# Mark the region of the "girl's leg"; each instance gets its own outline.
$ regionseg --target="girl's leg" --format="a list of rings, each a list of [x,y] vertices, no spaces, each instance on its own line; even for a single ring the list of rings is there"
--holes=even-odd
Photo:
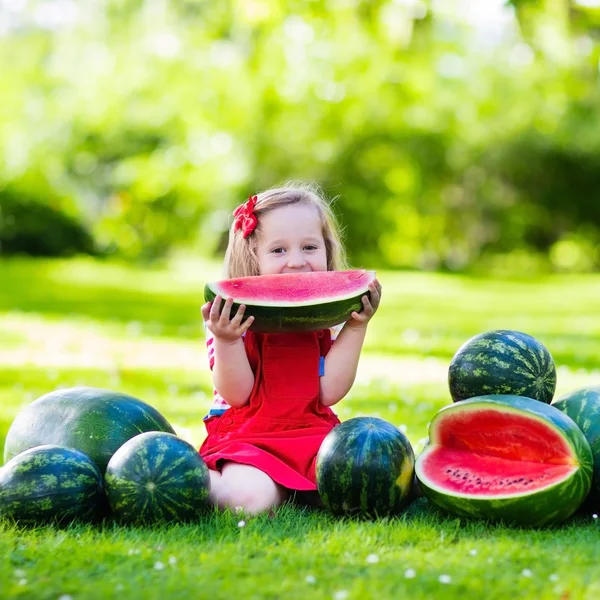
[[[266,473],[252,466],[226,461],[223,466],[221,472],[210,470],[211,485],[210,500],[220,508],[232,508],[241,507],[247,514],[255,514],[266,511],[281,504],[288,499],[288,490],[271,479]]]

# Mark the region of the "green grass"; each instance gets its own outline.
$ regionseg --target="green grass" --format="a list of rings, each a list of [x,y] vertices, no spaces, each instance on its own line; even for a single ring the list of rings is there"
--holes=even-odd
[[[55,599],[65,595],[77,598],[390,598],[599,598],[598,551],[599,522],[590,516],[580,516],[559,527],[535,531],[480,523],[444,516],[419,499],[398,519],[374,521],[336,519],[325,513],[287,505],[273,514],[249,519],[239,528],[240,515],[211,513],[197,525],[132,529],[115,525],[20,529],[6,523],[0,524],[0,597]],[[157,407],[173,424],[181,436],[199,445],[204,435],[202,419],[210,403],[211,390],[199,311],[204,281],[220,277],[218,264],[179,260],[171,268],[136,270],[110,262],[0,260],[0,445],[19,407],[57,387],[83,384],[113,388],[136,395]],[[548,346],[558,365],[558,394],[600,380],[600,312],[598,308],[599,276],[500,280],[427,274],[380,272],[384,288],[382,307],[370,327],[356,383],[350,395],[336,408],[343,419],[362,414],[378,415],[405,429],[417,451],[427,433],[427,424],[436,411],[450,401],[446,381],[448,362],[458,346],[474,334],[493,328],[517,328],[536,336]]]

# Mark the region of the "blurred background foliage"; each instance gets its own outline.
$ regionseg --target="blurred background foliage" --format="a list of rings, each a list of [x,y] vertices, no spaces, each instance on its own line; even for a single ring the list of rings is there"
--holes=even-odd
[[[315,180],[335,202],[335,208],[344,227],[351,260],[355,266],[530,273],[537,270],[591,271],[600,269],[600,117],[599,62],[600,2],[593,0],[430,0],[0,0],[0,254],[26,253],[51,256],[87,253],[151,262],[180,249],[211,255],[220,252],[232,209],[250,194],[290,179]]]

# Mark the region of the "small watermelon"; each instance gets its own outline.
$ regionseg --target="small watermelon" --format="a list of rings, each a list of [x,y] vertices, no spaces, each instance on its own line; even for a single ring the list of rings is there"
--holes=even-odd
[[[316,460],[316,475],[318,491],[326,508],[336,515],[361,515],[374,517],[396,514],[407,504],[410,497],[414,471],[414,452],[406,436],[397,428],[383,419],[372,417],[357,417],[348,420],[337,426],[326,436],[319,450]]]
[[[206,510],[210,488],[209,470],[198,452],[192,445],[172,434],[155,432],[149,432],[138,435],[127,442],[113,455],[108,465],[105,477],[107,498],[114,515],[123,522],[142,523],[195,520]]]
[[[163,431],[175,433],[165,418],[154,408],[132,396],[108,390],[88,387],[78,387],[54,391],[39,398],[19,412],[9,430],[5,441],[4,460],[7,461],[27,449],[41,445],[58,445],[74,448],[89,456],[103,473],[110,458],[119,447],[129,439],[145,431]]]
[[[529,398],[506,395],[492,395],[472,398],[445,407],[432,419],[429,430],[430,443],[417,458],[415,470],[424,494],[437,506],[456,515],[503,521],[529,526],[538,526],[561,522],[580,508],[590,489],[593,465],[590,446],[582,433],[572,420],[554,407]]]
[[[353,311],[360,311],[362,307],[361,297],[369,294],[368,286],[375,278],[375,271],[347,270],[345,271],[326,271],[303,273],[289,273],[230,279],[206,284],[204,291],[205,301],[212,302],[218,294],[224,299],[233,298],[232,316],[236,313],[241,303],[247,307],[243,318],[253,315],[255,320],[250,328],[256,332],[279,332],[318,331],[344,322],[349,319]]]
[[[592,492],[590,496],[590,505],[596,510],[600,509],[600,386],[579,389],[563,396],[552,403],[553,406],[567,415],[577,424],[584,434],[591,448],[594,461],[594,473],[592,487]]]
[[[543,344],[531,336],[522,332],[506,330],[494,330],[474,336],[462,345],[454,356],[450,364],[448,377],[451,396],[455,402],[475,396],[497,394],[529,397],[548,403],[552,400],[556,386],[556,371],[554,362],[549,352]]]
[[[68,522],[74,519],[94,520],[102,516],[106,505],[102,476],[97,467],[89,457],[74,449],[51,445],[43,445],[28,450],[15,457],[0,469],[0,516],[23,523]]]

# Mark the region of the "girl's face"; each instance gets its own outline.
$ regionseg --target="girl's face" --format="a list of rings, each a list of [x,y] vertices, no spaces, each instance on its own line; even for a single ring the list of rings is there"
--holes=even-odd
[[[260,217],[260,230],[257,242],[257,255],[260,275],[319,271],[327,271],[327,258],[321,223],[317,210],[312,206],[304,204],[293,204],[273,209]]]

